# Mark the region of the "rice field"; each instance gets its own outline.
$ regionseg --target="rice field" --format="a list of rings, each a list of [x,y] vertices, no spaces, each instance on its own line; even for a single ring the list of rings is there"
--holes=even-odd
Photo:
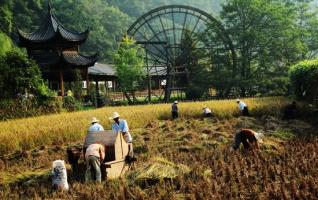
[[[123,107],[110,107],[94,110],[71,113],[65,113],[53,115],[22,119],[8,121],[0,123],[0,154],[4,154],[15,151],[22,151],[45,145],[60,145],[81,140],[85,135],[92,117],[97,117],[106,130],[111,128],[111,121],[107,118],[115,111],[119,112],[123,118],[127,120],[132,129],[140,128],[153,121],[160,120],[170,119],[170,104],[158,104],[156,105],[135,106]],[[180,115],[185,118],[196,117],[201,116],[202,108],[204,105],[209,106],[216,117],[220,119],[227,119],[240,114],[235,100],[222,100],[218,101],[179,103]],[[254,98],[244,99],[251,111],[252,115],[257,116],[264,114],[271,115],[276,115],[280,113],[282,106],[287,104],[288,100],[284,98],[276,98]]]
[[[66,146],[81,144],[81,138],[74,144],[53,145],[41,146],[28,150],[5,155],[0,158],[0,199],[157,199],[171,200],[180,199],[291,199],[318,199],[318,142],[317,137],[303,137],[311,134],[318,135],[317,125],[301,120],[282,121],[279,116],[265,116],[219,118],[207,119],[193,117],[179,119],[175,121],[165,120],[155,120],[132,130],[134,141],[134,151],[138,160],[132,169],[121,179],[109,180],[100,184],[85,184],[82,179],[76,180],[73,176],[70,166],[68,164],[68,181],[71,188],[66,192],[59,192],[52,189],[50,172],[53,160],[66,159]],[[235,131],[241,128],[251,128],[255,130],[263,130],[265,135],[264,142],[260,144],[260,151],[246,152],[242,150],[234,152],[230,149]],[[82,157],[79,162],[84,162]]]

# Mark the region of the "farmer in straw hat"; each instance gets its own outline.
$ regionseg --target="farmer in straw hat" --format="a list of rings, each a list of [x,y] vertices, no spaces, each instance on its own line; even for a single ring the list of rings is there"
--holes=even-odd
[[[122,119],[120,119],[120,114],[119,116],[118,112],[114,112],[111,118],[110,116],[109,119],[114,121],[114,123],[112,125],[112,130],[118,133],[119,132],[121,132],[125,141],[129,144],[129,155],[132,156],[133,156],[132,147],[131,149],[132,139],[133,141],[131,134],[130,135],[128,124],[126,120]]]
[[[236,100],[236,101],[239,106],[240,111],[242,112],[243,116],[249,116],[249,112],[248,107],[245,102],[244,102],[239,99]]]
[[[244,149],[248,150],[253,149],[257,149],[259,148],[258,143],[261,142],[264,135],[262,133],[258,133],[250,129],[241,129],[240,131],[236,133],[234,141],[233,148],[235,150],[239,148],[241,143],[243,144],[244,148]]]
[[[204,117],[212,117],[212,111],[206,106],[204,106],[202,110],[203,110],[203,113]]]
[[[89,127],[88,132],[95,132],[104,131],[104,130],[103,126],[99,124],[99,120],[95,117],[93,117],[91,122],[91,126]]]
[[[174,101],[174,103],[173,103],[171,108],[172,110],[172,119],[174,119],[178,118],[178,101]]]

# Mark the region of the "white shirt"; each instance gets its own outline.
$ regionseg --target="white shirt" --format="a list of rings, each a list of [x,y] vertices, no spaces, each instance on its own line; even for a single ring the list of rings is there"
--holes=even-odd
[[[104,131],[104,130],[103,126],[98,123],[95,123],[93,124],[89,127],[88,132],[95,132]]]
[[[131,143],[132,142],[132,138],[129,132],[129,129],[128,124],[126,120],[122,120],[120,119],[118,125],[116,122],[112,124],[112,130],[118,133],[118,132],[125,133],[127,134],[123,135],[124,138],[127,143]]]
[[[104,160],[105,156],[105,149],[103,145],[99,144],[91,144],[91,146],[90,144],[86,150],[85,157],[85,158],[87,161],[89,156],[95,156],[103,160]],[[99,157],[102,156],[101,158]]]
[[[204,108],[203,111],[204,114],[207,114],[212,113],[210,109],[208,108]]]
[[[239,104],[239,108],[242,112],[246,106],[247,106],[244,102],[240,101]]]

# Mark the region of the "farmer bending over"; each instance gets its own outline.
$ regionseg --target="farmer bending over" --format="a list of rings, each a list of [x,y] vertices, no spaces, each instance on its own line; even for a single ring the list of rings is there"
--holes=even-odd
[[[262,133],[258,133],[252,130],[248,129],[242,129],[242,130],[237,133],[236,133],[234,141],[233,148],[235,150],[239,148],[241,143],[243,144],[244,148],[244,149],[248,150],[253,149],[259,149],[258,142],[261,142],[261,137],[262,139],[263,135]]]
[[[174,101],[174,104],[173,102],[171,109],[172,107],[172,119],[174,119],[178,118],[178,101]]]
[[[236,100],[236,101],[239,106],[240,111],[242,112],[243,116],[249,116],[249,111],[247,106],[245,102],[244,102],[239,99]]]
[[[204,117],[212,117],[212,112],[206,105],[203,109],[203,113]]]
[[[297,117],[297,104],[294,100],[291,104],[287,105],[284,109],[284,113],[283,118],[284,120],[288,120],[293,119]]]
[[[105,149],[104,145],[95,143],[97,144],[90,144],[86,150],[85,157],[86,167],[87,167],[85,175],[85,181],[88,182],[93,181],[95,176],[96,179],[94,180],[97,182],[101,182],[101,169],[100,167],[105,157]],[[91,173],[93,172],[94,174]]]
[[[91,126],[89,127],[88,132],[95,132],[104,131],[104,130],[103,126],[99,124],[99,120],[95,117],[93,117],[91,122]]]

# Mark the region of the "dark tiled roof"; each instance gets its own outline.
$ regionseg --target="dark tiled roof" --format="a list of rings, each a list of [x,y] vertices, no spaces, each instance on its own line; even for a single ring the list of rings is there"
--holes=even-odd
[[[64,52],[63,51],[62,56],[65,62],[73,65],[80,66],[93,66],[97,60],[97,54],[96,54],[92,56],[86,56],[82,55],[77,52]]]
[[[70,42],[83,42],[87,39],[89,32],[89,30],[85,30],[87,31],[81,33],[79,32],[73,31],[63,26],[57,18],[49,6],[49,11],[42,24],[37,31],[30,33],[26,33],[19,29],[18,28],[18,32],[20,40],[24,40],[26,41],[39,43],[43,42],[47,42],[56,38],[60,38],[63,40]]]
[[[102,75],[107,76],[115,76],[115,74],[114,65],[109,64],[105,64],[95,63],[95,65],[89,68],[88,69],[88,73],[91,75],[104,76]]]

